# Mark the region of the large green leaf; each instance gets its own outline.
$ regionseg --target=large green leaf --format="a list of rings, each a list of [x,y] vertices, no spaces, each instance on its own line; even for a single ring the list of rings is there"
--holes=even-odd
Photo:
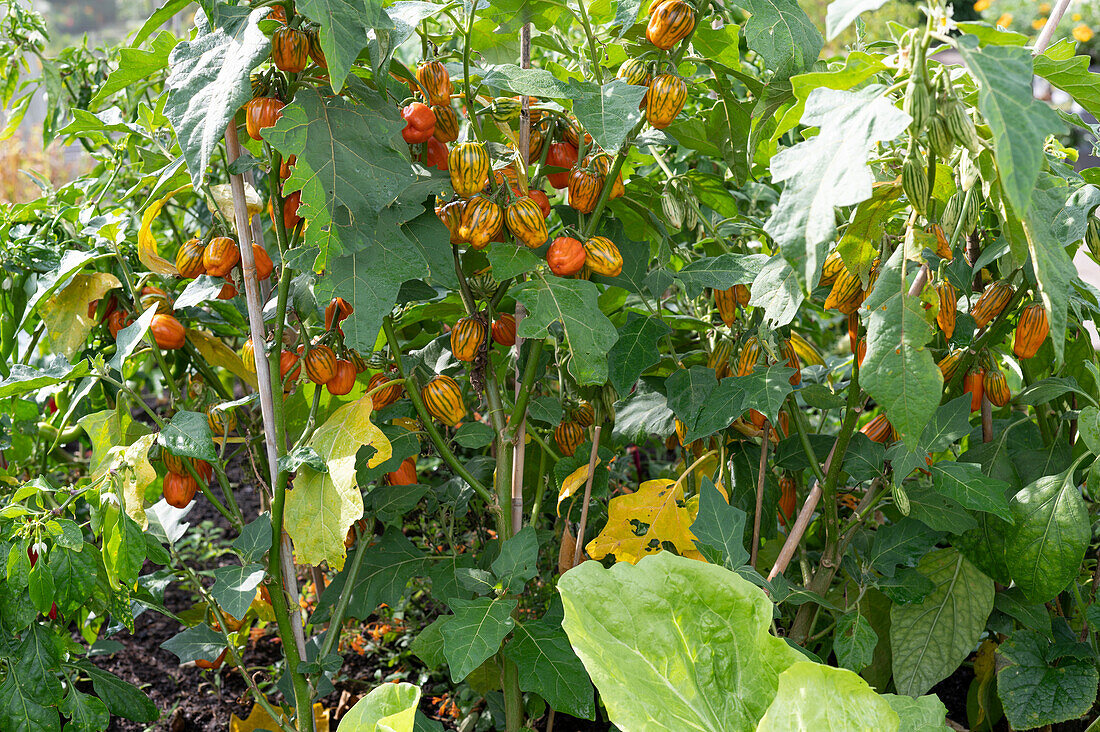
[[[407,539],[398,528],[390,526],[376,542],[367,548],[350,595],[346,616],[362,620],[368,618],[383,603],[392,606],[398,602],[408,583],[413,577],[426,571],[428,558]],[[323,593],[318,608],[326,610],[336,605],[347,579],[348,571],[346,567],[333,580]]]
[[[607,354],[609,377],[609,381],[618,394],[628,394],[644,370],[660,362],[659,340],[672,331],[662,320],[655,317],[637,316],[627,322],[619,331],[619,338]]]
[[[935,332],[927,319],[932,311],[925,310],[921,299],[907,295],[907,279],[901,276],[900,263],[902,256],[901,247],[884,269],[865,305],[871,312],[868,322],[868,343],[866,356],[860,370],[860,385],[885,408],[887,416],[908,448],[915,448],[937,409],[944,377],[926,347]]]
[[[42,704],[55,704],[61,701],[63,694],[63,688],[59,678],[60,668],[60,655],[57,638],[49,627],[38,623],[33,623],[25,633],[16,651],[15,666],[18,670],[17,677],[18,683],[28,697]]]
[[[757,727],[757,732],[801,732],[807,730],[874,730],[878,732],[892,732],[899,729],[899,716],[885,699],[877,694],[860,676],[850,670],[835,668],[808,661],[801,661],[793,664],[779,675],[778,690],[767,712]]]
[[[997,672],[997,691],[1012,729],[1031,729],[1082,717],[1092,707],[1097,695],[1098,675],[1095,665],[1091,660],[1068,657],[1054,657],[1052,644],[1039,633],[1028,630],[1018,630],[998,648],[997,653],[1008,662]]]
[[[18,681],[21,675],[21,670],[17,668],[9,669],[6,679],[0,685],[0,726],[7,732],[53,732],[61,729],[57,707],[41,705],[21,687]]]
[[[769,259],[765,254],[740,254],[728,252],[718,256],[698,259],[684,266],[676,274],[691,294],[699,293],[703,288],[728,289],[738,284],[751,284]]]
[[[353,705],[341,719],[338,729],[344,732],[413,732],[416,712],[421,694],[420,688],[415,685],[403,682],[382,684],[373,689]]]
[[[170,651],[178,657],[181,663],[199,660],[214,661],[225,648],[225,639],[221,634],[203,623],[184,630],[161,644],[162,648]]]
[[[12,366],[8,377],[0,381],[0,399],[20,395],[56,384],[85,377],[91,373],[91,363],[86,360],[81,360],[74,366],[61,356],[46,360],[45,366],[42,370],[23,364],[16,364]]]
[[[775,255],[764,265],[752,284],[749,306],[764,306],[764,316],[772,328],[786,325],[794,319],[804,299],[804,295],[797,275],[790,265],[782,256]]]
[[[619,337],[615,328],[599,308],[599,291],[593,283],[583,280],[547,276],[526,281],[511,291],[528,310],[528,316],[519,324],[518,335],[524,338],[548,338],[550,326],[556,321],[561,323],[570,352],[569,371],[579,384],[603,384],[608,378],[607,354]]]
[[[1097,74],[1090,70],[1091,58],[1087,55],[1075,55],[1076,43],[1067,39],[1062,39],[1034,58],[1034,72],[1070,95],[1095,117],[1100,117],[1100,81]]]
[[[362,0],[357,3],[350,0],[300,0],[296,6],[296,11],[302,13],[319,24],[318,38],[328,66],[332,89],[337,93],[341,90],[355,60],[367,43],[370,28]],[[384,20],[378,27],[385,28],[394,26],[383,12],[377,15]]]
[[[235,618],[242,618],[256,596],[256,589],[265,577],[265,569],[260,564],[241,565],[228,565],[212,570],[215,582],[211,590],[212,596],[223,609]]]
[[[454,614],[442,628],[443,648],[448,664],[452,680],[456,682],[461,681],[499,650],[502,642],[516,624],[510,615],[518,602],[514,599],[482,597],[471,600],[451,599],[448,603]]]
[[[596,143],[605,150],[613,152],[618,150],[631,130],[638,124],[642,117],[639,105],[646,92],[645,87],[631,84],[615,79],[601,86],[588,82],[571,81],[569,90],[573,103],[573,110],[578,120],[593,137]]]
[[[176,413],[158,436],[157,440],[161,447],[178,456],[196,458],[210,462],[216,462],[217,456],[207,415],[197,412],[181,411]]]
[[[729,376],[717,383],[713,370],[696,366],[688,370],[678,370],[666,380],[666,392],[669,396],[669,405],[686,427],[685,439],[689,441],[708,436],[728,426],[751,407],[761,412],[774,424],[786,397],[793,389],[789,380],[793,371],[784,364],[776,364],[766,368],[760,368],[744,376]]]
[[[171,33],[164,31],[156,36],[148,50],[134,47],[120,49],[118,66],[108,77],[88,104],[90,110],[98,109],[100,103],[112,95],[133,85],[147,82],[160,77],[156,74],[167,67],[170,53],[179,41]]]
[[[598,562],[588,561],[564,574],[558,584],[565,608],[564,629],[600,693],[611,721],[622,730],[668,730],[672,732],[754,729],[776,693],[780,673],[803,656],[769,632],[773,606],[763,592],[733,572],[716,566],[662,552],[642,558],[635,566],[623,561],[606,570]]]
[[[744,531],[746,520],[746,513],[738,508],[731,506],[709,478],[704,478],[699,493],[699,503],[698,512],[691,528],[695,545],[708,561],[735,571],[749,561],[749,554],[744,547]]]
[[[540,621],[516,624],[512,640],[504,647],[504,654],[518,666],[520,686],[524,690],[539,694],[551,708],[579,718],[594,719],[595,711],[592,684],[583,665],[570,645],[569,639],[559,624],[544,618]]]
[[[1076,578],[1091,538],[1090,522],[1087,509],[1074,480],[1072,468],[1063,473],[1044,476],[1026,486],[1013,497],[1010,507],[1016,524],[1006,538],[1006,559],[1009,573],[1028,601],[1036,603],[1046,602],[1054,598]]]
[[[854,50],[845,58],[843,67],[826,71],[809,71],[791,78],[792,91],[795,101],[781,116],[771,136],[772,141],[778,140],[782,135],[798,125],[804,113],[806,100],[815,88],[826,88],[844,90],[856,87],[884,68],[881,57]]]
[[[152,722],[158,718],[159,710],[149,698],[137,688],[114,675],[97,667],[84,659],[76,663],[83,673],[91,679],[95,693],[106,705],[111,714],[139,722]]]
[[[899,730],[906,732],[948,732],[949,728],[946,723],[947,712],[943,703],[935,695],[927,695],[916,698],[906,696],[890,694],[884,694],[883,696],[900,718]]]
[[[832,238],[835,231],[835,207],[857,204],[871,196],[874,176],[866,161],[877,143],[892,140],[909,126],[910,118],[882,95],[883,87],[874,86],[855,92],[816,88],[808,97],[802,124],[820,127],[819,134],[775,154],[770,162],[773,181],[787,182],[780,199],[764,229],[779,245],[784,255],[797,270],[800,266],[807,282],[816,282],[821,245]]]
[[[744,7],[752,14],[745,25],[747,46],[764,59],[767,68],[774,72],[774,79],[784,80],[807,69],[816,61],[823,46],[823,39],[813,23],[795,0],[748,0]]]
[[[197,12],[195,39],[178,43],[169,57],[170,73],[165,84],[168,96],[164,111],[174,128],[191,176],[197,186],[203,181],[213,153],[225,134],[226,128],[241,107],[252,98],[250,72],[269,55],[270,43],[257,24],[270,9],[217,5],[217,16],[220,26],[215,28],[204,11]]]
[[[951,674],[973,649],[983,630],[993,606],[994,592],[993,582],[973,566],[954,548],[931,551],[918,565],[916,570],[933,582],[935,589],[920,604],[894,605],[890,612],[891,624],[890,633],[894,682],[898,692],[909,695],[920,695]]]
[[[950,461],[939,461],[932,466],[933,484],[937,491],[949,497],[967,508],[991,513],[1011,523],[1012,516],[1005,493],[1011,487],[1008,483],[984,475],[978,464]]]
[[[1037,178],[1044,163],[1044,143],[1047,136],[1058,131],[1063,126],[1055,112],[1045,103],[1035,100],[1032,87],[1033,66],[1031,49],[1011,46],[990,46],[979,48],[977,39],[972,36],[960,36],[957,47],[971,73],[979,83],[979,108],[993,133],[994,153],[1002,187],[1016,211],[1024,211],[1028,209]]]
[[[56,547],[49,553],[49,566],[55,582],[55,594],[53,600],[57,603],[59,611],[66,617],[77,609],[88,599],[95,586],[98,563],[92,546],[87,544],[79,551]]]

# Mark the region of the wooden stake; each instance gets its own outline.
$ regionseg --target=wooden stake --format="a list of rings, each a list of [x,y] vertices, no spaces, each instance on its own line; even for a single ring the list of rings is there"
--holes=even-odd
[[[765,485],[770,426],[769,421],[765,419],[762,430],[762,438],[758,480],[756,496],[752,542],[750,564],[755,570],[757,561],[761,528],[761,518],[763,503],[763,493]]]
[[[598,455],[598,447],[602,426],[597,424],[593,431],[593,441],[588,464],[588,474],[584,492],[581,517],[573,560],[573,566],[579,565],[583,551],[587,518],[595,467]]]

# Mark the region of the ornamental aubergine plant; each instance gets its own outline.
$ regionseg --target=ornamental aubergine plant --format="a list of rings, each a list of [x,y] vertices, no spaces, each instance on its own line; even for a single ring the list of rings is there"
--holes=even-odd
[[[877,2],[830,3],[821,29],[796,2],[448,3],[168,2],[115,47],[50,42],[51,21],[13,0],[0,0],[6,138],[42,106],[41,139],[68,146],[85,164],[70,182],[31,169],[37,193],[0,204],[0,620],[0,729],[105,730],[117,718],[169,727],[178,705],[153,680],[127,676],[126,651],[152,639],[179,665],[180,688],[228,725],[230,695],[253,704],[249,723],[289,732],[322,728],[473,729],[940,730],[1083,729],[1098,717],[1097,500],[1100,496],[1100,370],[1087,324],[1100,316],[1098,295],[1073,264],[1100,255],[1100,168],[1090,167],[1099,80],[1070,41],[1026,38],[930,1],[900,22]],[[1044,83],[1075,104],[1056,108],[1033,93]]]

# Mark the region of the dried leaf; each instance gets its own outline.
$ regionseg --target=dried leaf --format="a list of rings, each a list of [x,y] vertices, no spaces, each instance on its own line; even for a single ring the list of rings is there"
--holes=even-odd
[[[603,530],[586,548],[591,559],[599,560],[611,553],[619,561],[636,563],[642,558],[666,548],[674,549],[681,556],[700,560],[704,559],[694,544],[695,538],[690,528],[696,518],[684,496],[682,485],[668,478],[643,482],[637,492],[612,498],[608,505],[608,520]]]

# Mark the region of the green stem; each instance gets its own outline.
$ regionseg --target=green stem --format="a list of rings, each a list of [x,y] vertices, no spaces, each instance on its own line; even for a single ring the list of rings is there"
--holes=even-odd
[[[547,473],[546,466],[548,455],[545,450],[540,450],[539,468],[537,473],[539,482],[537,486],[535,495],[531,510],[530,525],[537,527],[542,504],[549,480],[549,474]]]
[[[522,377],[519,394],[508,422],[509,432],[509,439],[515,440],[518,432],[518,428],[526,413],[527,406],[530,398],[538,364],[545,346],[545,340],[539,339],[534,344],[528,355],[528,359]]]
[[[464,44],[462,57],[467,116],[470,120],[472,129],[477,140],[483,140],[482,130],[475,110],[476,102],[470,77],[471,39],[476,13],[477,0],[471,0],[471,5],[464,34]]]
[[[351,597],[362,562],[367,552],[368,542],[364,540],[354,523],[351,530],[356,534],[357,541],[355,553],[351,560],[344,586],[330,620],[329,625],[318,659],[323,661],[332,651],[340,636],[342,622]]]
[[[619,175],[632,141],[645,123],[643,120],[638,122],[628,135],[627,139],[620,148],[607,175],[605,176],[598,200],[585,226],[582,239],[586,240],[593,235],[599,222],[615,182]]]
[[[579,12],[578,18],[580,20],[586,36],[591,56],[593,72],[596,82],[602,86],[603,82],[602,70],[599,63],[599,54],[595,38],[589,18],[584,4],[584,0],[577,0]]]

